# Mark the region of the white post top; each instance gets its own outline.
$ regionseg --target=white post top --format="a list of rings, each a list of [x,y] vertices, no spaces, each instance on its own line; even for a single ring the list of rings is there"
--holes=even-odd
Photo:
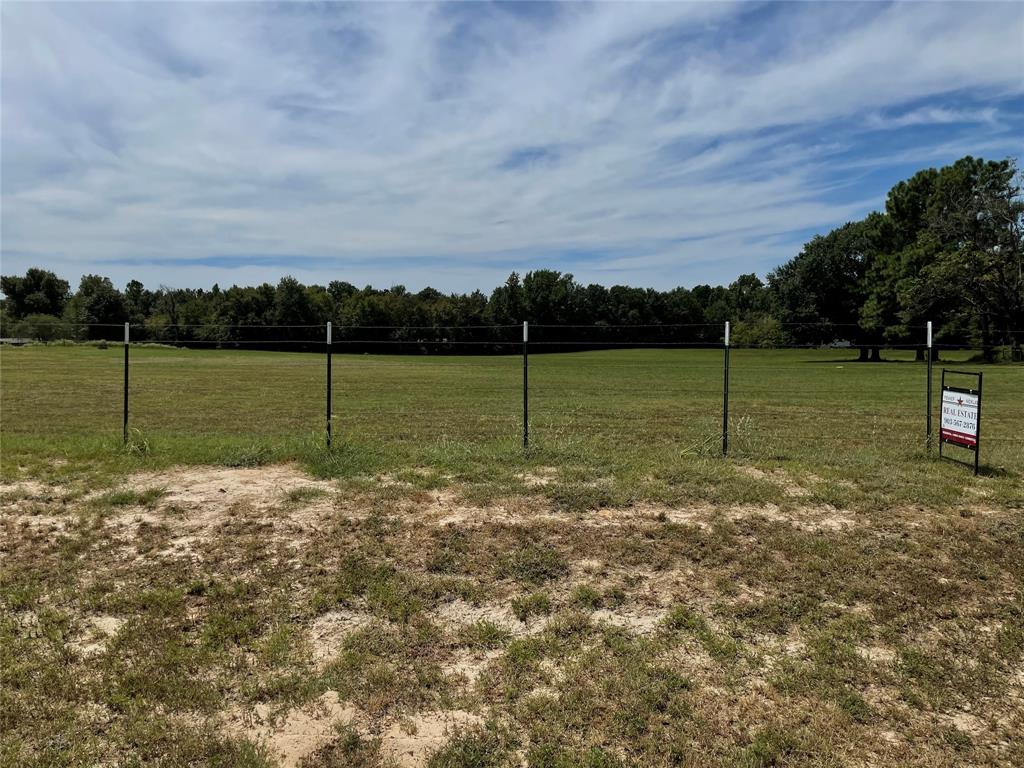
[[[326,340],[328,344],[332,344],[332,323],[328,320],[326,327]]]
[[[727,348],[730,344],[730,322],[725,320],[725,325],[724,344]]]
[[[528,321],[523,321],[523,341],[524,343],[528,342]]]
[[[129,343],[130,323],[125,321],[124,326],[124,341],[126,344]]]
[[[932,348],[932,322],[928,320],[927,325],[927,346],[929,349]]]

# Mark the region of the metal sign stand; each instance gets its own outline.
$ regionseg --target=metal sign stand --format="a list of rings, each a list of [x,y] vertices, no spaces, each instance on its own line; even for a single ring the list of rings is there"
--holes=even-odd
[[[943,394],[948,391],[977,397],[977,419],[973,445],[947,437],[940,423],[939,458],[949,458],[943,451],[943,445],[952,445],[973,451],[974,455],[974,474],[979,475],[982,403],[982,386],[983,374],[979,372],[972,372],[949,370],[942,368],[941,389]],[[961,376],[969,376],[976,377],[976,388],[946,385],[946,373]],[[951,458],[949,460],[959,463],[964,463]]]

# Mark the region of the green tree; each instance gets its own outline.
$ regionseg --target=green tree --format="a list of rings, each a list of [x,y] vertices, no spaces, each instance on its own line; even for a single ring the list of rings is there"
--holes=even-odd
[[[969,308],[986,355],[990,360],[996,343],[1019,345],[1024,335],[1020,332],[1024,323],[1024,205],[1015,161],[986,161],[968,156],[941,170],[926,215],[928,230],[942,245],[939,255],[922,270],[921,290],[925,293],[951,298]]]
[[[122,333],[115,326],[127,321],[124,297],[113,285],[109,278],[97,275],[84,275],[81,280],[78,289],[67,305],[65,315],[69,321],[84,326],[81,332],[86,338],[95,339],[107,338],[118,339]]]
[[[789,333],[795,341],[803,343],[823,343],[838,339],[848,339],[861,348],[861,359],[878,359],[878,346],[882,340],[879,327],[873,326],[863,327],[860,314],[868,293],[868,277],[883,245],[879,241],[882,225],[875,214],[862,221],[848,223],[823,236],[819,234],[807,244],[798,256],[769,274],[768,279],[775,311],[781,322],[790,325]]]
[[[303,326],[318,324],[312,301],[304,286],[292,276],[286,276],[279,281],[275,292],[272,317],[274,325],[283,326]],[[300,328],[294,328],[286,336],[297,338],[305,338],[310,335]]]
[[[753,273],[740,275],[735,281],[728,286],[728,302],[732,309],[736,320],[757,318],[769,309],[769,298],[765,284]]]
[[[59,278],[51,271],[31,267],[23,277],[13,276],[0,276],[0,288],[6,296],[6,308],[10,320],[18,319],[30,314],[57,316],[62,315],[70,297],[68,282]]]
[[[12,335],[19,338],[35,339],[41,341],[51,341],[72,338],[73,334],[70,326],[64,319],[48,314],[30,314],[13,324]]]
[[[512,272],[507,279],[505,284],[494,289],[488,301],[486,316],[494,325],[508,325],[517,324],[526,319],[524,290],[517,272]]]
[[[125,307],[130,323],[135,324],[143,324],[148,316],[152,313],[155,296],[153,292],[146,289],[140,281],[132,280],[127,284],[124,296]]]
[[[537,270],[527,273],[523,280],[524,309],[530,323],[557,325],[572,324],[575,320],[577,294],[579,289],[571,274],[552,270]]]

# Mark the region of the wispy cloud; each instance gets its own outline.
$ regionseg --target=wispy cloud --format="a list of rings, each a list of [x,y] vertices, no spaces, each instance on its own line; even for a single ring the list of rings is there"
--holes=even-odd
[[[995,124],[997,119],[997,110],[993,107],[970,109],[959,109],[940,106],[928,106],[914,109],[897,114],[885,115],[877,113],[868,116],[866,122],[869,127],[882,130],[917,126],[959,124]]]
[[[4,3],[2,12],[2,252],[5,272],[44,263],[72,277],[90,269],[154,283],[201,284],[276,279],[283,270],[310,281],[331,279],[461,289],[493,286],[512,268],[567,267],[583,279],[666,286],[732,279],[740,271],[765,271],[794,253],[807,230],[827,229],[882,203],[886,189],[913,165],[947,162],[959,153],[1020,154],[1024,123],[1024,8],[1018,5],[682,4],[449,5],[79,4]]]

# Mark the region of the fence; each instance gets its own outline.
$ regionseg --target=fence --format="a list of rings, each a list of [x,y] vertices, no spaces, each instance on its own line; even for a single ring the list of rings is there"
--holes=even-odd
[[[320,398],[321,440],[329,448],[337,441],[337,424],[350,425],[358,408],[366,426],[388,419],[407,426],[413,438],[478,418],[478,430],[463,425],[454,432],[467,441],[517,429],[523,450],[577,433],[630,444],[677,439],[710,454],[712,435],[719,454],[771,452],[781,442],[891,445],[900,441],[933,451],[933,381],[937,375],[931,352],[920,363],[889,368],[846,359],[842,346],[795,345],[771,352],[733,343],[730,325],[650,326],[647,343],[621,339],[643,326],[574,326],[535,324],[439,328],[339,327],[327,326],[275,326],[245,326],[244,338],[188,339],[188,346],[258,351],[251,367],[230,358],[230,373],[211,360],[201,372],[187,358],[163,359],[158,348],[133,342],[131,326],[124,324],[120,422],[122,439],[128,442],[133,421],[142,417],[144,428],[161,429],[152,419],[158,414],[198,435],[215,411],[231,414],[234,432],[261,431],[260,419],[314,429],[311,402]],[[1021,366],[1001,366],[1006,381],[985,387],[998,402],[985,413],[998,424],[985,440],[1019,447],[1013,402],[1024,389]],[[410,358],[355,355],[365,351],[476,353],[473,358],[434,357],[421,366]],[[934,344],[929,326],[920,344],[885,347],[905,362],[920,349],[950,352],[960,347]],[[98,411],[111,394],[107,369],[95,395]],[[585,358],[545,353],[571,351],[614,353]],[[302,351],[292,357],[266,357],[268,348]],[[287,365],[291,372],[274,380],[273,370]],[[75,380],[74,366],[63,366],[63,375]],[[521,406],[512,406],[513,394],[521,388]],[[510,368],[521,366],[521,386]],[[8,395],[5,412],[19,404]],[[679,427],[653,427],[668,420]]]

